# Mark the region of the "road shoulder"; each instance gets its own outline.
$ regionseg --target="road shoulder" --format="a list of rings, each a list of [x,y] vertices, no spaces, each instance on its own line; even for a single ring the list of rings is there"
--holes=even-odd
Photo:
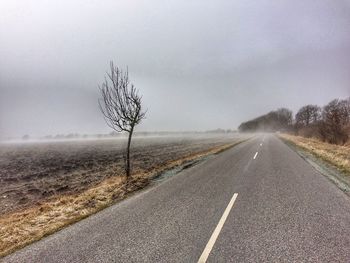
[[[350,196],[350,178],[340,171],[334,166],[329,163],[324,161],[316,156],[310,152],[304,149],[291,141],[285,139],[285,138],[278,136],[279,139],[295,152],[315,169],[323,175],[333,183],[340,189],[345,193]]]

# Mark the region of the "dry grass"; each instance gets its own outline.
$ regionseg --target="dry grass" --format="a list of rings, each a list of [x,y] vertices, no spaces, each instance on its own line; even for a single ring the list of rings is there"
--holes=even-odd
[[[350,176],[350,146],[341,146],[322,142],[316,139],[313,139],[296,136],[289,135],[285,134],[281,134],[280,137],[285,140],[292,143],[297,146],[300,147],[308,152],[330,164],[336,167],[340,171],[349,176]]]
[[[150,179],[161,172],[183,164],[189,161],[194,160],[208,155],[218,153],[228,149],[241,142],[238,142],[228,144],[201,152],[186,156],[180,159],[170,161],[164,165],[156,168],[151,171],[136,171],[129,183],[126,190],[124,177],[112,177],[105,180],[99,184],[77,195],[67,195],[57,196],[35,206],[20,211],[7,214],[0,217],[0,256],[4,256],[16,250],[55,232],[64,227],[80,220],[105,208],[126,197],[128,193],[135,191],[144,187],[149,183]]]

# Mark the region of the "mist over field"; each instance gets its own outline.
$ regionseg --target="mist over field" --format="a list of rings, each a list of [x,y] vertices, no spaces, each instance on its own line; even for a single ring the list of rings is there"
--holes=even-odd
[[[349,97],[350,77],[349,71],[350,31],[349,1],[212,1],[104,1],[102,5],[101,1],[19,1],[3,0],[0,5],[0,138],[29,136],[39,136],[75,133],[89,134],[110,132],[103,119],[97,105],[99,94],[98,85],[102,82],[111,59],[121,67],[128,66],[131,80],[143,95],[144,105],[148,109],[147,118],[137,129],[141,131],[170,130],[174,131],[223,129],[236,129],[240,123],[280,107],[287,107],[295,111],[307,103],[323,105],[334,98]]]
[[[201,262],[350,262],[350,112],[350,0],[216,0],[73,0],[0,0],[0,262]]]

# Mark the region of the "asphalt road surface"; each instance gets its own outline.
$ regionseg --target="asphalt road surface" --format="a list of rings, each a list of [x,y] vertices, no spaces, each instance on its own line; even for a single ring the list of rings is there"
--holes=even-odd
[[[182,172],[159,184],[143,191],[126,200],[21,250],[3,259],[6,262],[350,262],[350,198],[314,169],[274,135],[261,135]]]

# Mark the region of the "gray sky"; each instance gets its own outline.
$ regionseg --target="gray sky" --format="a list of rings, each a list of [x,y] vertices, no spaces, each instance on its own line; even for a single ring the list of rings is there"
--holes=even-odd
[[[0,137],[30,135],[37,136],[71,132],[90,133],[109,132],[98,109],[97,100],[99,95],[97,86],[102,80],[111,60],[123,67],[128,65],[131,79],[143,95],[145,105],[148,109],[148,117],[138,129],[145,130],[203,130],[220,128],[236,128],[241,122],[282,106],[295,110],[308,103],[323,105],[332,99],[350,95],[350,6],[347,0],[311,0],[251,1],[247,0],[223,1],[190,1],[186,0],[164,1],[139,1],[125,0],[96,1],[78,0],[74,1],[0,0]]]

